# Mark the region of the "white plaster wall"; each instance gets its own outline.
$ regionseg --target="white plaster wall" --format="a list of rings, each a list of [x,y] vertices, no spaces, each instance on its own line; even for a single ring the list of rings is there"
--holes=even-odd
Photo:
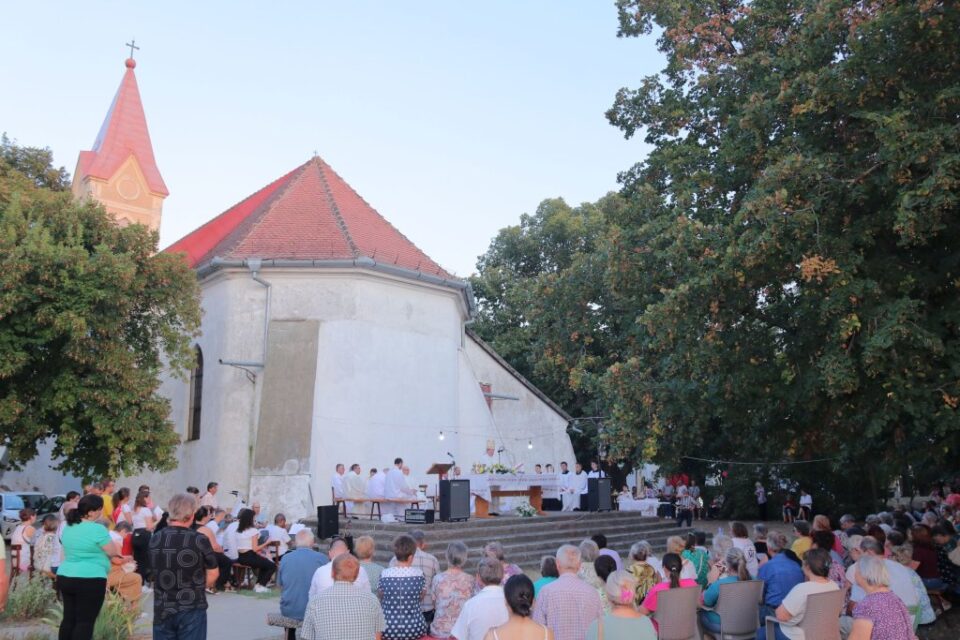
[[[263,269],[259,275],[271,284],[271,320],[316,320],[320,321],[309,478],[292,467],[289,474],[251,470],[261,379],[260,369],[254,384],[241,369],[219,364],[219,360],[262,361],[266,289],[252,280],[247,270],[215,272],[202,285],[202,335],[198,341],[205,360],[201,438],[178,446],[178,467],[172,471],[119,479],[122,486],[150,485],[161,503],[190,484],[203,488],[209,480],[221,483],[220,505],[229,507],[234,499],[226,492],[235,489],[261,503],[270,514],[282,508],[293,519],[313,513],[312,505],[330,503],[330,479],[336,462],[384,468],[400,455],[411,468],[414,484],[434,482],[424,473],[432,462],[447,462],[449,450],[465,470],[482,456],[488,437],[507,447],[504,462],[531,465],[574,458],[564,419],[462,333],[466,314],[460,292],[361,270]],[[20,489],[78,486],[38,459],[25,473],[1,476],[0,481]],[[160,391],[171,400],[171,418],[180,437],[186,438],[189,407],[189,382],[166,375]],[[519,396],[521,401],[496,400],[490,412],[478,383],[491,382],[494,393]],[[533,440],[534,450],[527,450],[527,439]]]
[[[249,438],[252,410],[256,388],[241,370],[219,364],[219,360],[258,359],[262,324],[264,297],[263,288],[244,277],[215,277],[204,283],[202,289],[203,316],[198,344],[204,354],[204,381],[200,439],[187,442],[190,396],[189,377],[181,379],[166,374],[160,391],[171,400],[171,419],[183,442],[176,451],[178,467],[168,472],[149,472],[118,480],[120,486],[129,486],[134,492],[139,484],[149,484],[154,497],[162,504],[171,496],[192,485],[204,490],[210,480],[220,482],[220,503],[229,507],[234,499],[227,492],[234,489],[247,494],[249,481]]]
[[[464,351],[478,382],[491,383],[492,393],[516,397],[520,400],[493,399],[492,412],[498,443],[502,442],[507,450],[503,455],[504,462],[514,464],[524,463],[525,470],[532,472],[534,463],[552,463],[557,469],[560,461],[565,460],[572,465],[574,458],[573,448],[566,430],[567,420],[541,399],[469,337],[466,337]],[[532,442],[534,449],[528,449],[528,442]]]

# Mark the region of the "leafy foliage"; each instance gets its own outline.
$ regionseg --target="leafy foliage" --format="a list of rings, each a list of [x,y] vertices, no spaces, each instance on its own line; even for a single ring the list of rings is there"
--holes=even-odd
[[[594,204],[586,203],[574,208],[559,199],[544,200],[533,215],[523,215],[519,225],[502,229],[478,263],[478,274],[471,280],[480,304],[475,331],[523,374],[535,383],[574,416],[594,416],[598,409],[593,381],[606,367],[616,351],[609,339],[618,333],[619,319],[603,281],[606,265],[605,242],[607,218],[625,204],[620,196],[611,193]]]
[[[828,0],[618,0],[621,37],[657,34],[667,63],[662,72],[618,93],[607,118],[628,137],[640,134],[654,148],[645,160],[621,174],[622,196],[583,250],[560,270],[496,260],[527,236],[539,237],[536,217],[502,232],[480,264],[477,290],[492,313],[480,323],[506,357],[567,407],[583,406],[581,393],[606,410],[612,456],[642,456],[670,469],[724,470],[757,478],[792,478],[816,487],[838,505],[881,496],[892,477],[923,469],[950,472],[960,446],[960,200],[960,10],[955,3]],[[717,459],[763,461],[830,459],[810,465],[727,467],[684,461],[684,454]],[[527,254],[549,256],[553,247],[534,244]],[[575,349],[574,335],[593,339],[589,349]],[[859,482],[848,482],[850,470],[862,471]],[[842,484],[824,482],[827,476],[847,478]],[[586,312],[595,301],[601,318]]]
[[[51,582],[48,578],[38,575],[31,577],[20,575],[15,579],[9,594],[7,605],[0,619],[7,622],[19,622],[41,618],[47,615],[56,600],[56,595]]]
[[[102,607],[95,622],[93,632],[93,640],[129,640],[135,636],[137,629],[137,623],[141,614],[141,606],[137,605],[133,606],[127,603],[116,592],[108,591]],[[61,603],[56,603],[44,621],[49,626],[56,628],[60,626],[63,618],[63,607]]]
[[[158,393],[160,371],[164,365],[179,374],[192,364],[191,340],[200,325],[199,294],[195,276],[181,257],[157,253],[157,234],[138,224],[120,229],[99,205],[75,203],[53,170],[40,168],[32,150],[16,150],[6,140],[0,164],[0,444],[7,447],[8,463],[15,468],[36,457],[39,442],[53,439],[59,469],[82,476],[135,472],[144,466],[162,470],[174,466],[173,450],[179,439],[168,420],[169,402]]]
[[[637,434],[666,455],[708,449],[713,455],[770,459],[838,456],[837,469],[863,468],[874,492],[910,460],[944,466],[954,459],[960,444],[958,338],[960,270],[958,198],[960,191],[960,12],[953,3],[817,0],[781,2],[618,2],[622,35],[648,34],[655,23],[664,30],[658,44],[669,62],[660,76],[647,78],[638,90],[621,90],[607,117],[629,136],[642,129],[655,151],[621,178],[633,204],[617,222],[622,233],[611,253],[612,285],[624,304],[637,311],[632,351],[606,374],[617,421],[625,435]]]

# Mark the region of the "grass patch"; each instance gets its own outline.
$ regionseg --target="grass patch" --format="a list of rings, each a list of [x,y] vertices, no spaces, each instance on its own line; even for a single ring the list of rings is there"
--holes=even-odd
[[[32,578],[22,575],[16,578],[11,586],[6,608],[0,619],[4,622],[22,622],[45,617],[50,611],[56,601],[56,596],[51,581],[47,578],[36,574]]]
[[[96,621],[93,634],[93,640],[130,640],[135,637],[136,625],[141,613],[141,607],[131,607],[119,596],[109,591]],[[49,615],[43,620],[46,624],[58,629],[64,615],[61,603],[56,603]]]

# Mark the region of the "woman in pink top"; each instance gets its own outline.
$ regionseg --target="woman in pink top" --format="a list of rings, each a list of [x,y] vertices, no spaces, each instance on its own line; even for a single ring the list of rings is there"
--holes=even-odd
[[[659,593],[670,589],[681,588],[698,588],[697,582],[692,579],[680,577],[683,565],[681,556],[675,553],[666,553],[662,559],[662,564],[664,576],[668,576],[667,580],[652,587],[637,610],[644,615],[651,616],[656,611]],[[653,626],[657,626],[656,620]]]

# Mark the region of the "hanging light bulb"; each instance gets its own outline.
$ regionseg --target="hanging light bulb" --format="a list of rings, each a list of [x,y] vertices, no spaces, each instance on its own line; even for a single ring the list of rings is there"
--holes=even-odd
[[[443,431],[441,430],[439,433],[439,440],[442,441],[445,439],[445,436]]]
[[[528,449],[531,449],[532,451],[533,447],[532,440],[531,440],[529,441],[528,442]]]

